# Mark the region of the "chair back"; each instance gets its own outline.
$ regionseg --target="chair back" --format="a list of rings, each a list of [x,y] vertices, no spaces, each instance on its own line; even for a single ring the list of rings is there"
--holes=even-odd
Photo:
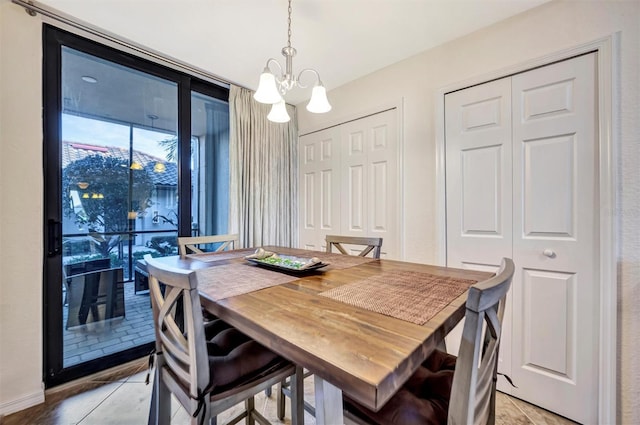
[[[183,257],[191,253],[200,254],[206,252],[198,247],[199,245],[214,244],[221,244],[216,247],[214,252],[220,252],[227,249],[235,249],[239,242],[239,238],[238,234],[227,234],[225,235],[199,236],[197,237],[178,237],[178,243],[180,256]]]
[[[159,263],[148,254],[145,258],[149,275],[149,291],[152,303],[154,327],[156,338],[156,353],[163,353],[158,358],[157,368],[163,375],[163,380],[182,405],[191,415],[197,408],[197,398],[207,387],[210,379],[208,357],[196,273],[191,270],[173,269]],[[182,303],[182,308],[178,308],[178,303]],[[182,310],[182,315],[178,314]]]
[[[191,424],[216,423],[216,416],[242,402],[246,409],[228,423],[237,423],[246,416],[248,423],[268,423],[265,417],[256,409],[254,396],[286,378],[297,374],[297,367],[220,320],[213,320],[204,324],[198,288],[198,276],[195,271],[177,268],[147,254],[145,259],[149,276],[149,291],[152,303],[154,327],[156,339],[156,372],[150,410],[149,423],[169,423],[171,416],[171,392],[191,417]],[[296,424],[302,412],[303,394],[295,378],[291,380],[297,414],[292,412],[292,423]]]
[[[461,425],[476,424],[493,424],[495,420],[495,400],[497,368],[501,331],[507,293],[510,287],[514,272],[514,265],[511,259],[503,258],[499,272],[492,278],[478,283],[470,287],[466,303],[466,312],[462,338],[453,379],[448,415],[448,423]]]
[[[350,255],[342,245],[342,244],[351,245],[359,245],[364,247],[361,252],[356,255],[364,257],[373,251],[372,258],[380,259],[381,249],[383,238],[363,237],[356,237],[333,235],[326,235],[326,252],[331,253],[334,246],[341,254]]]
[[[109,269],[111,260],[110,258],[103,258],[97,259],[89,260],[77,263],[66,264],[63,268],[63,272],[68,276],[70,276],[100,270]]]

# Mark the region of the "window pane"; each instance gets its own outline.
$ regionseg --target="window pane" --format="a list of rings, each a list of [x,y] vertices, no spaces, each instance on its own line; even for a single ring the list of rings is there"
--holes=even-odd
[[[67,47],[62,47],[62,107],[61,122],[63,238],[63,365],[67,367],[152,342],[154,335],[150,304],[145,285],[145,267],[139,261],[147,253],[157,256],[177,254],[177,227],[178,219],[177,196],[177,84]]]
[[[229,189],[229,108],[227,102],[196,92],[192,92],[192,144],[191,148],[192,192],[192,235],[196,236],[224,234],[229,233],[228,224]]]

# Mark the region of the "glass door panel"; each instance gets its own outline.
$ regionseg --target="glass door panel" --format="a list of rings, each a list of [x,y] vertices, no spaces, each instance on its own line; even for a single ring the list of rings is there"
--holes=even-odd
[[[144,255],[162,256],[177,254],[178,214],[177,109],[178,89],[176,83],[64,46],[61,55],[62,84],[61,139],[62,268],[63,280],[62,318],[63,338],[63,367],[66,368],[151,343],[154,335],[144,264],[140,261]]]
[[[227,233],[228,189],[228,89],[205,82],[183,73],[111,48],[45,24],[43,57],[44,123],[44,184],[45,188],[44,229],[44,375],[47,388],[147,355],[153,347],[154,334],[144,255],[163,256],[177,254],[177,235]]]
[[[229,108],[227,102],[199,92],[192,91],[191,100],[192,121],[191,130],[192,135],[191,144],[191,179],[192,183],[191,206],[191,228],[193,236],[228,234],[229,176]]]

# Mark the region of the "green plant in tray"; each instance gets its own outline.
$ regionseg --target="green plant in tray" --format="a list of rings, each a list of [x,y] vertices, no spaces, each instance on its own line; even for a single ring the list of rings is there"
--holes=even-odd
[[[305,263],[301,261],[294,260],[287,258],[283,258],[275,255],[273,256],[258,260],[259,261],[268,264],[270,264],[290,268],[296,269],[300,269]]]

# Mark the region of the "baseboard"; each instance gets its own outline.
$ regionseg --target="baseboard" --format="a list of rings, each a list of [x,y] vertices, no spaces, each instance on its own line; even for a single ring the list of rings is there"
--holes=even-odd
[[[44,390],[40,390],[40,391],[27,395],[17,399],[8,401],[6,402],[0,403],[0,416],[4,415],[8,415],[45,402]]]

